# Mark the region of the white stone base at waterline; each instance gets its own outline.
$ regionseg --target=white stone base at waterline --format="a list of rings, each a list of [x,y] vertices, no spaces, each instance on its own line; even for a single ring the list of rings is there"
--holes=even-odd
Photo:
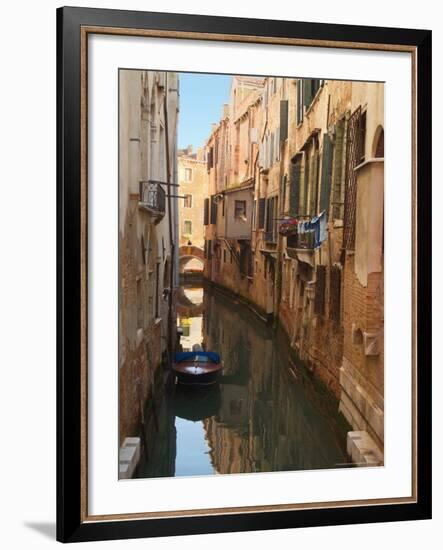
[[[370,435],[365,431],[353,431],[347,433],[347,453],[352,462],[360,466],[379,466],[383,465],[383,455]]]
[[[119,454],[119,479],[128,479],[132,478],[135,469],[140,459],[140,437],[126,437],[120,449]]]

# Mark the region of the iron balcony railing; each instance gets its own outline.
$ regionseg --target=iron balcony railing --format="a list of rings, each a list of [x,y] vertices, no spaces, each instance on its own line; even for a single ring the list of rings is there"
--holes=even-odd
[[[148,181],[144,182],[140,182],[140,187],[139,191],[140,199],[140,203],[144,206],[160,214],[165,214],[166,206],[166,195],[165,191],[162,187],[161,184]]]
[[[306,249],[310,250],[314,249],[315,243],[315,238],[314,231],[309,231],[305,233],[296,233],[292,235],[288,235],[286,238],[287,240],[286,244],[287,248],[302,249]]]

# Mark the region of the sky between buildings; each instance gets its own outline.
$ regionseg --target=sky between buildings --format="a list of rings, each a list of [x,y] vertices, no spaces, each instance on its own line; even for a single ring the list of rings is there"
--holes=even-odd
[[[180,97],[180,108],[178,132],[178,145],[180,149],[192,145],[194,150],[203,145],[210,134],[212,123],[217,123],[221,119],[223,103],[228,103],[232,76],[205,74],[179,73]]]

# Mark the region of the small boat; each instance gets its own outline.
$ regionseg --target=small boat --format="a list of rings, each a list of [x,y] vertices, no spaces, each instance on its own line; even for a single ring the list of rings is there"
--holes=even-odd
[[[203,386],[215,384],[218,380],[218,376],[222,369],[222,364],[218,353],[205,351],[199,345],[195,345],[192,352],[183,352],[175,354],[175,360],[172,368],[179,384],[190,385],[201,385]]]

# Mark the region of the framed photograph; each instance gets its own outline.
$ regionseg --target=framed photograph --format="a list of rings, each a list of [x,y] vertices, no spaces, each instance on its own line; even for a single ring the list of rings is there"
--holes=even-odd
[[[431,518],[431,31],[81,8],[57,10],[58,162],[58,382],[57,539],[64,542],[422,519]]]

